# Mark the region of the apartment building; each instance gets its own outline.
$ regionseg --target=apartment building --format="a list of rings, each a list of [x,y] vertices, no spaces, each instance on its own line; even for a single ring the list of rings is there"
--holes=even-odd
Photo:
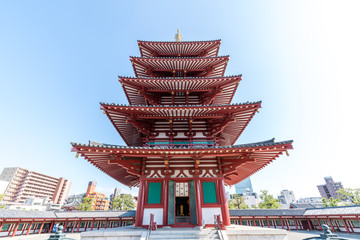
[[[104,193],[95,192],[96,184],[98,184],[94,181],[90,181],[88,185],[87,191],[85,195],[85,197],[94,199],[93,200],[93,206],[94,210],[99,211],[108,211],[109,209],[110,200],[108,199]]]
[[[55,204],[64,204],[71,186],[71,182],[63,178],[57,178],[53,177],[43,174],[18,167],[11,167],[9,168],[4,168],[0,176],[0,180],[8,182],[2,201],[7,202],[12,202],[23,203],[27,199],[32,197],[39,198],[43,198],[48,197]]]

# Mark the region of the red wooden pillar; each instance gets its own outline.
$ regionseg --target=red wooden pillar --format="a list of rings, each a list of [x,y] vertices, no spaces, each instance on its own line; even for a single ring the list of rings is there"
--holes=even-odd
[[[296,229],[297,230],[298,230],[298,226],[295,218],[293,215],[293,219]]]
[[[77,228],[77,232],[79,232],[79,229],[81,224],[81,220],[80,218],[78,224]]]
[[[122,223],[122,221],[120,217],[119,223],[119,227],[121,227]]]
[[[144,180],[140,180],[139,192],[138,197],[137,212],[136,216],[135,225],[137,227],[141,227],[142,225],[142,215],[143,209],[144,187],[145,182]]]
[[[40,235],[43,228],[45,221],[43,221],[40,227],[38,235],[39,233]]]
[[[85,220],[84,229],[85,227],[84,231],[86,231],[88,226],[88,223],[90,222],[86,221]]]
[[[239,220],[239,225],[242,225],[242,220],[240,215]]]
[[[256,226],[255,217],[252,217],[253,221],[253,225]]]
[[[315,217],[319,226],[321,231],[323,230],[320,222],[318,218],[316,217]]]
[[[328,215],[327,217],[328,221],[334,233],[335,232],[336,232],[334,227]]]
[[[310,230],[313,230],[312,225],[309,219],[306,217],[306,219],[308,223]]]
[[[353,228],[352,224],[349,220],[348,223],[349,223],[348,226],[350,229],[353,234],[355,232]],[[345,222],[346,222],[346,221],[345,220]]]
[[[30,232],[32,226],[34,222],[33,220],[30,224],[26,234],[26,236],[28,236]]]
[[[63,231],[66,232],[66,230],[68,219],[66,219],[64,225]]]
[[[287,218],[285,218],[286,226],[287,224],[288,231],[291,231]]]
[[[282,229],[284,229],[283,222],[282,223],[282,219],[279,215],[281,225],[282,227]]]
[[[162,202],[164,202],[163,209],[163,225],[166,226],[168,225],[168,180],[164,180],[163,183],[164,190],[163,193],[164,193],[163,196],[164,201]]]
[[[33,235],[36,231],[37,227],[39,223],[34,223],[34,228],[32,233]]]
[[[27,224],[24,223],[22,229],[21,235],[23,235],[26,228]],[[1,232],[1,228],[0,230]]]
[[[270,228],[270,225],[269,220],[267,215],[266,217],[268,228]]]
[[[76,223],[76,219],[73,224],[73,227],[71,233],[75,232],[74,231],[74,230]]]
[[[51,233],[52,227],[53,229],[54,221],[52,221],[49,229],[48,233]]]
[[[226,194],[224,184],[224,180],[222,179],[218,181],[219,184],[220,196],[222,207],[223,219],[223,223],[225,226],[229,226],[230,224],[230,217],[229,213],[228,204],[226,198]]]
[[[10,234],[13,228],[14,224],[10,223],[10,226],[8,230],[8,236],[10,236]]]
[[[105,225],[105,229],[107,229],[108,222],[108,218],[106,218]]]
[[[17,229],[21,221],[22,220],[19,220],[16,225],[14,229],[13,233],[11,237],[14,237],[17,231]]]
[[[4,224],[4,222],[1,222],[0,227],[0,233]]]
[[[197,213],[197,221],[199,226],[203,225],[202,224],[202,212],[201,199],[201,195],[200,180],[196,179],[195,182],[195,191],[196,197]]]
[[[93,226],[94,226],[95,219],[93,219],[92,221],[91,228],[91,232],[93,230]]]
[[[340,216],[341,219],[346,229],[347,233],[351,233],[350,232],[346,223],[342,216]]]

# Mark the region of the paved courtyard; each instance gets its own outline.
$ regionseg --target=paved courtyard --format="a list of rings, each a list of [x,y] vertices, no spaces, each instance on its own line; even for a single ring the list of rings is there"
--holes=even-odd
[[[319,236],[320,232],[316,231],[290,231],[288,235],[288,240],[301,240],[306,238]],[[46,240],[49,238],[50,234],[42,234],[40,235],[21,236],[13,237],[14,238],[8,237],[2,238],[0,239],[15,240]],[[343,237],[351,240],[355,240],[360,239],[360,234],[353,234],[339,233],[338,235],[339,237]],[[77,240],[80,240],[80,233],[75,233],[77,234],[66,234],[66,237],[73,238]]]

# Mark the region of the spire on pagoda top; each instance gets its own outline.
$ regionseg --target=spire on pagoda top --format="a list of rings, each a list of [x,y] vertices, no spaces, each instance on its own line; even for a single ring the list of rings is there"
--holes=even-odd
[[[181,42],[182,40],[182,35],[180,34],[179,27],[177,30],[177,34],[175,34],[175,38],[176,42]]]

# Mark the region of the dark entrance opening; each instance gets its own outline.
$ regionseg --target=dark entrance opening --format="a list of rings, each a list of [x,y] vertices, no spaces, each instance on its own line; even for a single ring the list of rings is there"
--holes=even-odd
[[[175,201],[176,201],[175,209],[176,223],[190,223],[190,210],[189,201],[189,197],[176,197]]]

